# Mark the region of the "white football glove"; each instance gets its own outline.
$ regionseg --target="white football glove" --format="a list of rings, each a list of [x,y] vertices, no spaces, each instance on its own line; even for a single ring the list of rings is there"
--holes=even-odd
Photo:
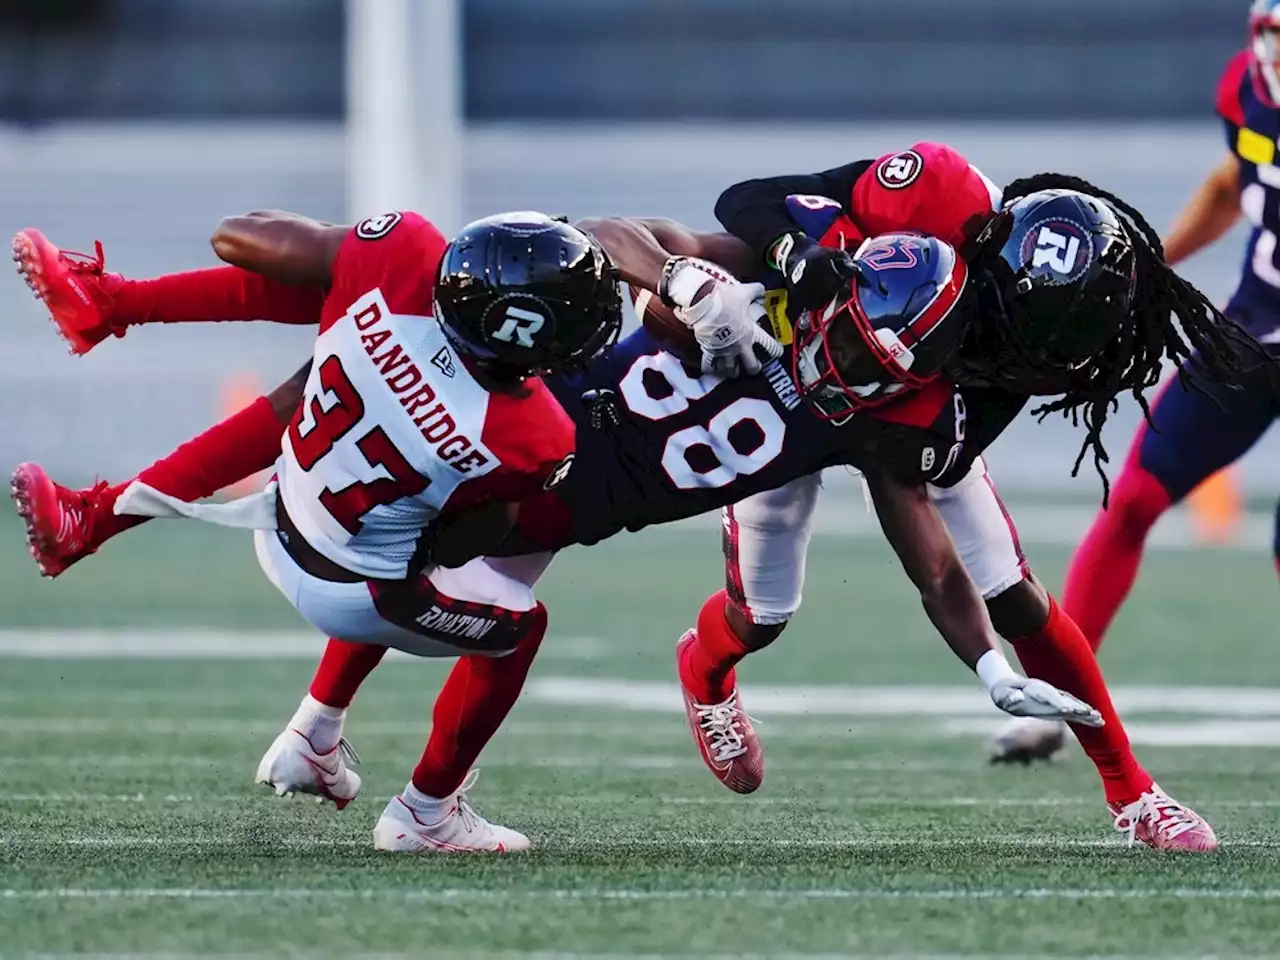
[[[665,284],[668,297],[675,306],[675,315],[689,327],[701,349],[701,372],[727,377],[759,373],[762,365],[754,347],[760,346],[768,357],[777,359],[783,353],[783,346],[760,325],[767,315],[764,303],[765,288],[760,283],[742,284],[714,265],[698,259],[681,257],[670,262]],[[695,301],[695,296],[709,280],[713,285],[711,290]]]
[[[990,688],[990,695],[995,705],[1003,711],[1014,716],[1064,721],[1090,727],[1100,727],[1105,724],[1099,712],[1088,704],[1044,681],[1016,675],[997,680]]]

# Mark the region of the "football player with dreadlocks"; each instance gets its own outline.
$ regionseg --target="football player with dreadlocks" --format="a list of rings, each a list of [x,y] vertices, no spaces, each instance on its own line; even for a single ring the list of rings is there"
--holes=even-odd
[[[1056,411],[1084,421],[1088,432],[1076,468],[1090,448],[1107,492],[1100,432],[1116,394],[1127,391],[1137,397],[1158,380],[1162,358],[1193,363],[1206,379],[1231,383],[1243,369],[1269,365],[1261,349],[1164,264],[1159,239],[1137,210],[1079,178],[1048,173],[1016,181],[1000,193],[956,152],[936,144],[918,144],[906,151],[818,173],[748,181],[727,189],[716,206],[722,225],[753,247],[761,265],[781,272],[792,317],[821,304],[850,276],[849,252],[883,229],[918,230],[956,243],[973,269],[982,311],[947,371],[966,399],[970,439],[985,448],[1034,395],[1063,395],[1034,411],[1042,417]],[[978,459],[969,475],[949,489],[933,488],[933,497],[987,603],[995,627],[1015,648],[1030,673],[1061,684],[1100,708],[1107,725],[1074,731],[1101,774],[1118,827],[1155,846],[1206,850],[1215,845],[1205,823],[1165,795],[1134,759],[1091,652],[1079,629],[1031,574],[1005,511]],[[806,550],[819,479],[811,476],[741,502],[724,512],[728,590],[712,596],[679,646],[678,666],[691,726],[705,762],[722,782],[743,793],[757,788],[763,776],[763,752],[735,685],[734,664],[775,639],[799,606]],[[1024,759],[1020,727],[997,738],[996,759]],[[974,487],[988,493],[986,510],[973,504]]]
[[[1167,509],[1180,502],[1209,476],[1239,459],[1263,436],[1280,412],[1280,389],[1268,370],[1243,372],[1230,387],[1201,376],[1194,359],[1184,362],[1153,403],[1147,422],[1139,428],[1116,484],[1109,508],[1099,513],[1069,565],[1062,599],[1096,650],[1136,578],[1148,533]],[[1243,213],[1251,225],[1238,285],[1224,312],[1280,356],[1280,181],[1277,177],[1276,144],[1280,129],[1280,0],[1256,0],[1250,11],[1251,45],[1230,60],[1217,87],[1216,112],[1225,124],[1227,150],[1176,219],[1163,248],[1169,264],[1178,263],[1221,238]],[[1273,553],[1280,572],[1280,515],[1277,511]],[[1033,724],[1026,728],[1052,738],[1055,727],[1046,730]]]

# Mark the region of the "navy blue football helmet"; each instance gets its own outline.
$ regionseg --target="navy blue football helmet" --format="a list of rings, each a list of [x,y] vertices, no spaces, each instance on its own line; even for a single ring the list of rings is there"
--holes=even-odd
[[[1117,215],[1103,200],[1074,190],[1048,189],[1027,194],[1008,203],[977,238],[980,305],[984,316],[1002,324],[1028,357],[1043,365],[1069,368],[1089,361],[1109,344],[1129,319],[1136,286],[1136,261],[1133,240]]]
[[[852,260],[856,273],[848,287],[823,309],[804,313],[796,323],[793,356],[794,380],[818,416],[841,424],[860,409],[886,402],[904,390],[921,387],[935,379],[959,346],[973,318],[976,304],[966,263],[949,244],[935,238],[897,232],[868,239],[857,250]]]

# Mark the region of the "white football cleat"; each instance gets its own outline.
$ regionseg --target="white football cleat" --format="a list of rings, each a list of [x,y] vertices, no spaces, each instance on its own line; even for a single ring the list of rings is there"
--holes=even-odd
[[[305,734],[291,727],[278,736],[260,761],[255,778],[256,783],[269,785],[282,797],[300,793],[316,796],[318,801],[331,800],[340,811],[357,797],[361,788],[361,778],[347,766],[360,760],[344,737],[328,752],[317,751]]]
[[[1027,717],[1017,717],[1009,720],[998,729],[989,744],[989,755],[991,763],[1017,763],[1028,764],[1037,760],[1048,760],[1065,748],[1067,733],[1067,723]]]
[[[456,792],[441,802],[447,813],[435,823],[428,823],[399,796],[392,797],[373,830],[375,849],[391,852],[420,853],[511,853],[528,851],[530,840],[521,833],[485,820],[471,806],[464,792],[475,783],[478,771],[472,770]]]

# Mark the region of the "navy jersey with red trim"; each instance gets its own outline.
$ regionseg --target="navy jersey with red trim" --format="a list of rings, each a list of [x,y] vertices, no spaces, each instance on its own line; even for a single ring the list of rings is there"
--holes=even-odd
[[[1267,105],[1259,95],[1248,49],[1242,50],[1230,61],[1219,82],[1216,99],[1216,111],[1224,122],[1228,146],[1238,159],[1241,191],[1241,210],[1252,226],[1244,254],[1239,284],[1225,311],[1259,339],[1274,334],[1280,329],[1280,251],[1277,239],[1280,234],[1280,161],[1277,157],[1277,147],[1280,140],[1280,110]]]
[[[799,395],[790,373],[790,356],[768,363],[760,375],[726,380],[688,369],[647,332],[640,329],[578,374],[549,379],[548,386],[577,426],[577,455],[564,483],[536,504],[521,504],[521,529],[538,547],[557,548],[574,543],[592,544],[622,531],[675,521],[711,511],[834,464],[882,464],[906,483],[957,480],[977,453],[964,443],[968,422],[964,400],[941,382],[839,426],[815,417]]]

